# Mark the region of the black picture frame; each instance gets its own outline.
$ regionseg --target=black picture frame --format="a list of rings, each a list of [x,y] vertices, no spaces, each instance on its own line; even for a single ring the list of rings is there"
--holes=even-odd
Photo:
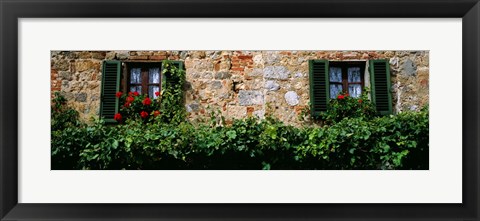
[[[478,0],[299,0],[267,0],[249,1],[227,0],[145,0],[141,1],[129,0],[110,1],[106,0],[0,0],[1,30],[0,49],[1,53],[0,96],[1,111],[0,116],[0,178],[0,220],[188,220],[332,220],[479,220],[479,143],[478,139],[479,113],[479,58],[480,5]],[[135,17],[249,17],[268,18],[321,17],[422,18],[436,18],[453,17],[462,18],[462,53],[463,59],[462,70],[463,74],[462,85],[462,95],[463,138],[463,175],[463,203],[459,204],[18,204],[18,101],[15,95],[18,90],[18,18],[73,18],[77,17],[102,18]]]

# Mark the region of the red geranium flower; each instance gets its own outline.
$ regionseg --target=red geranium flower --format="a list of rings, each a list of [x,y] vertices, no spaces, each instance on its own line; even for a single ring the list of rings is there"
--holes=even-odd
[[[148,113],[144,111],[143,110],[140,114],[142,118],[147,118],[148,117]]]
[[[155,95],[158,97],[160,94],[160,92],[158,91],[154,93],[156,94]]]
[[[124,105],[124,107],[126,107],[127,108],[131,106],[131,103],[130,102],[126,102]]]
[[[120,98],[121,97],[123,93],[121,92],[117,92],[116,95],[117,98]]]
[[[130,96],[129,95],[126,99],[127,102],[130,103],[134,101],[134,98]]]
[[[160,115],[161,112],[157,110],[153,112],[154,117],[158,117],[156,116]]]
[[[151,99],[148,97],[147,97],[143,100],[142,104],[143,102],[143,105],[147,105],[147,106],[151,104]]]
[[[128,92],[129,97],[130,96],[133,96],[133,93],[132,92]]]
[[[344,95],[338,95],[338,97],[336,98],[340,99],[344,99]]]
[[[360,99],[359,98],[358,103],[362,103],[362,99]]]
[[[114,120],[119,121],[123,120],[122,119],[122,115],[120,113],[116,113],[114,116]]]
[[[136,90],[135,92],[133,92],[134,97],[135,96],[139,96],[139,94]]]

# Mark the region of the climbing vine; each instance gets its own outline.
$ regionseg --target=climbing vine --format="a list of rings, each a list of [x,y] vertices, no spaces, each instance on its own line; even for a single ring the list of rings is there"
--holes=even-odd
[[[161,121],[167,123],[178,123],[182,122],[186,120],[186,112],[184,104],[184,89],[183,89],[185,82],[185,71],[178,64],[168,60],[164,60],[162,66],[163,67],[162,72],[164,79],[162,84],[161,101]]]

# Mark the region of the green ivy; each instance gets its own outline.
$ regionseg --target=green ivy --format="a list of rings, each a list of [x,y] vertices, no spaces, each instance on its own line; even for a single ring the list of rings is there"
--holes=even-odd
[[[186,120],[186,112],[184,104],[184,86],[186,81],[185,78],[185,71],[175,65],[172,61],[164,60],[162,66],[162,73],[165,77],[164,84],[162,88],[161,109],[161,121],[167,123],[178,123],[182,122]]]
[[[270,118],[263,120],[252,118],[234,120],[233,125],[213,124],[205,123],[194,125],[186,121],[180,123],[162,124],[155,122],[144,122],[137,120],[127,120],[123,125],[107,126],[100,121],[90,126],[68,127],[62,130],[52,132],[52,169],[59,169],[428,169],[428,110],[419,112],[408,112],[367,120],[360,118],[345,118],[336,124],[322,127],[309,127],[299,128],[287,125],[276,119]]]

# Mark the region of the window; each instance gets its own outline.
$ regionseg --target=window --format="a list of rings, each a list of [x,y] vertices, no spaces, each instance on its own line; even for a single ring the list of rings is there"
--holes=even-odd
[[[328,104],[330,99],[335,99],[340,92],[348,93],[353,97],[359,97],[365,86],[366,75],[364,77],[366,62],[348,61],[344,62],[336,61],[329,62],[328,60],[309,60],[310,94],[311,112],[313,117],[318,117],[320,113],[327,110]],[[390,77],[390,69],[388,60],[370,60],[368,63],[368,74],[372,101],[376,106],[377,112],[381,114],[388,114],[392,113],[392,99],[390,91],[391,86]]]
[[[360,96],[362,91],[364,87],[364,82],[365,62],[330,62],[329,75],[329,82],[330,98],[335,99],[340,92],[347,93],[351,96],[356,98]]]
[[[176,79],[172,78],[169,73],[162,73],[162,63],[158,62],[125,62],[122,67],[122,61],[110,60],[108,61],[104,61],[102,68],[101,98],[100,111],[100,117],[104,118],[105,122],[112,123],[116,122],[113,118],[119,109],[119,105],[118,98],[115,96],[117,91],[128,92],[137,92],[140,94],[147,94],[151,98],[156,98],[155,92],[159,91],[171,84],[175,83]],[[173,65],[177,66],[177,68],[183,69],[183,63],[179,61],[172,61]]]
[[[161,88],[161,63],[128,63],[126,64],[128,72],[124,78],[123,84],[126,84],[126,91],[133,92],[137,92],[140,94],[147,94],[151,99],[156,98],[155,92],[159,92]]]

